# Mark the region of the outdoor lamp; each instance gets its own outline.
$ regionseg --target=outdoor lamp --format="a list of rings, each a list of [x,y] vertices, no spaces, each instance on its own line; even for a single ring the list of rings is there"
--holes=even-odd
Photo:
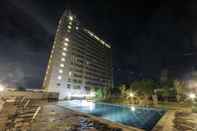
[[[196,96],[194,93],[190,93],[192,94],[189,94],[189,98],[193,100],[197,97]]]
[[[130,97],[134,97],[134,93],[133,95],[132,91],[129,95]]]
[[[4,90],[4,86],[0,84],[0,92],[3,92]]]

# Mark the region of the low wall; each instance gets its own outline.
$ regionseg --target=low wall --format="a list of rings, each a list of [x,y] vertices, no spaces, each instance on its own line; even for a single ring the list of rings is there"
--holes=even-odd
[[[48,92],[44,92],[38,91],[40,92],[36,91],[6,91],[5,93],[4,91],[3,97],[18,97],[22,96],[27,97],[33,99],[49,99],[58,100],[59,93],[58,95],[58,93]]]

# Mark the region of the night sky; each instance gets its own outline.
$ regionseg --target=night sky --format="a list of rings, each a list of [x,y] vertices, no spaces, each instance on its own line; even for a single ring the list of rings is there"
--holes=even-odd
[[[92,31],[109,43],[112,44],[113,52],[113,63],[115,84],[130,82],[135,79],[148,78],[155,79],[159,79],[160,74],[162,69],[167,68],[171,69],[176,73],[181,74],[183,78],[190,72],[192,67],[196,65],[197,31],[197,2],[188,0],[185,2],[182,0],[154,0],[130,0],[130,3],[122,0],[121,1],[109,0],[80,0],[76,1],[60,0],[1,0],[0,5],[0,79],[3,84],[21,85],[30,88],[40,88],[43,80],[49,56],[57,26],[58,21],[65,9],[70,9],[76,14],[80,21]]]

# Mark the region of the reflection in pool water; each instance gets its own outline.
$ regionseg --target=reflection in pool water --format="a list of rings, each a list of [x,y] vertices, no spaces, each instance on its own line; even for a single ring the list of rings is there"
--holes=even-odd
[[[83,100],[70,100],[68,101],[64,101],[58,102],[58,105],[77,111],[90,114],[105,119],[115,122],[116,122],[130,126],[133,126],[139,128],[144,129],[148,131],[152,129],[158,120],[162,117],[165,112],[164,110],[151,108],[144,108],[132,106],[130,107],[117,105],[104,103],[100,103]]]

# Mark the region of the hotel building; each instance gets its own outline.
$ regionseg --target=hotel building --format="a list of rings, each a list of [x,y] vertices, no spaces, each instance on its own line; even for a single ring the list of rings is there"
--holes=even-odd
[[[89,95],[93,95],[91,93],[92,89],[97,88],[108,88],[112,87],[112,58],[111,53],[112,55],[111,45],[108,44],[101,39],[85,27],[79,23],[77,17],[66,11],[60,19],[55,38],[52,50],[50,56],[43,84],[44,89],[49,92],[59,92],[59,99],[62,99],[74,97],[83,97]]]

